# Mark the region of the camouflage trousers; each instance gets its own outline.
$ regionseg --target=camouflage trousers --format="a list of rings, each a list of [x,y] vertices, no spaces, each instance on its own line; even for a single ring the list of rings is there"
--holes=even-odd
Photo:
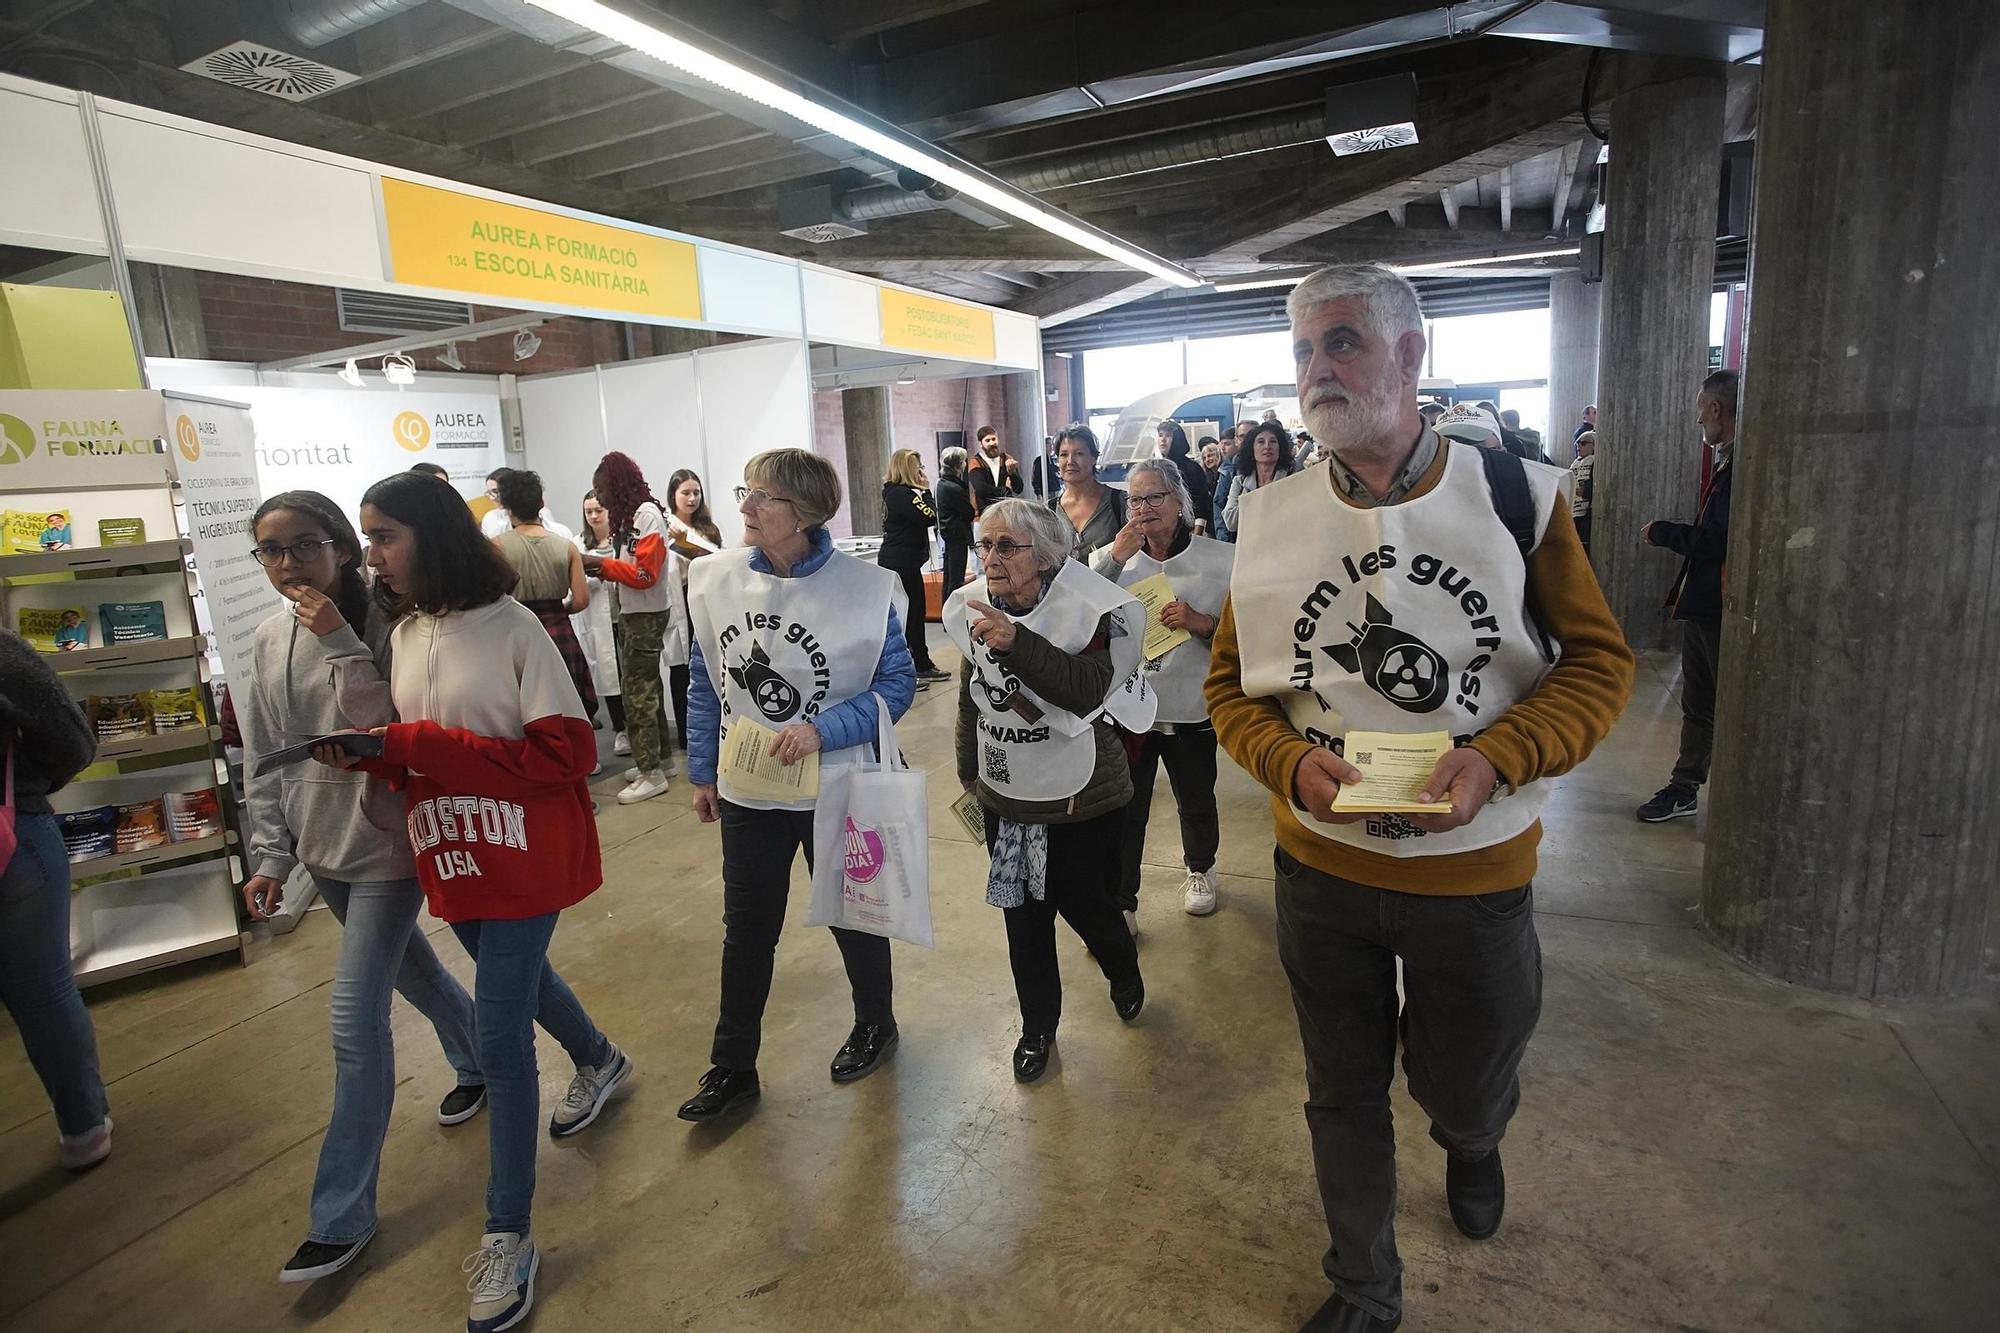
[[[671,611],[637,612],[622,612],[620,672],[632,759],[643,775],[663,768],[663,744],[660,725],[662,693],[661,654]]]

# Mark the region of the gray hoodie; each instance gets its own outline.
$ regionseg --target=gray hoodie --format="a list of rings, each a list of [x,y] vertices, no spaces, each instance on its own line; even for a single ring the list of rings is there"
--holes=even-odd
[[[411,879],[416,874],[405,826],[403,796],[360,771],[341,771],[307,760],[246,781],[250,870],[282,881],[301,860],[314,875],[354,883]],[[371,605],[365,639],[349,625],[322,640],[298,624],[289,608],[274,614],[258,627],[253,641],[252,676],[234,696],[244,743],[246,774],[254,770],[257,757],[334,730],[382,726],[394,720],[388,680],[388,629]]]

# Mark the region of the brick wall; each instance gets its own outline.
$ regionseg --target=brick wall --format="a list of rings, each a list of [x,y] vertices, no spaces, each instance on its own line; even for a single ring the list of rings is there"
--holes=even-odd
[[[196,278],[209,357],[220,360],[260,362],[319,352],[372,340],[377,336],[340,329],[333,289],[303,284],[204,272]],[[542,344],[534,356],[521,362],[513,358],[511,333],[458,345],[466,372],[528,374],[581,368],[625,359],[623,324],[564,316],[534,329]],[[436,360],[440,348],[411,353],[423,370],[446,370]],[[516,311],[474,306],[473,321],[506,317]],[[638,346],[642,355],[651,353],[651,329],[641,328]]]
[[[816,392],[812,395],[813,407],[813,434],[812,447],[815,453],[831,463],[841,478],[844,495],[852,496],[853,486],[849,473],[845,437],[845,423],[841,392],[830,390]],[[841,509],[826,526],[836,538],[852,536],[851,507],[845,502]]]
[[[1068,355],[1046,354],[1043,363],[1044,393],[1053,392],[1054,398],[1046,401],[1046,435],[1053,436],[1064,426],[1077,419],[1079,414],[1073,397],[1072,367],[1080,367],[1078,359]]]
[[[934,475],[937,471],[937,432],[963,430],[968,451],[974,447],[974,434],[981,425],[992,425],[1000,434],[1004,447],[1014,454],[1033,453],[1036,441],[1025,438],[1009,412],[1001,376],[952,380],[925,380],[891,387],[893,447],[916,449]]]

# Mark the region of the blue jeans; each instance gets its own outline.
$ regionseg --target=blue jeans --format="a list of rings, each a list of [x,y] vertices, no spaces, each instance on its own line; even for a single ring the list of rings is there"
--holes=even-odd
[[[477,965],[474,992],[479,1056],[488,1091],[489,1167],[487,1232],[528,1233],[534,1192],[539,1121],[539,1086],[533,1026],[539,1021],[578,1066],[599,1066],[609,1054],[610,1044],[554,969],[545,964],[558,913],[523,919],[456,922],[451,927]]]
[[[335,1076],[333,1108],[321,1149],[311,1202],[310,1240],[341,1245],[367,1236],[376,1226],[376,1192],[381,1152],[393,1106],[396,1075],[390,1012],[392,986],[431,1022],[460,1084],[479,1084],[473,1001],[445,969],[415,923],[425,898],[414,879],[369,883],[352,883],[313,876],[320,893],[344,928],[330,1004]]]
[[[99,1071],[94,1029],[75,983],[69,949],[70,867],[55,815],[21,813],[17,815],[17,850],[0,874],[0,996],[20,1032],[26,1052],[50,1098],[60,1133],[67,1135],[85,1134],[107,1119],[108,1101]]]

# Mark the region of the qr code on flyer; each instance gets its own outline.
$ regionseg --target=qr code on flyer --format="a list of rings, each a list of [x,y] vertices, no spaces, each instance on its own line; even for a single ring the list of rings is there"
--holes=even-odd
[[[1011,775],[1006,752],[998,746],[988,743],[983,746],[983,768],[988,782],[995,784],[1011,784]]]
[[[1373,763],[1373,758],[1372,751],[1363,751],[1356,754],[1353,758],[1353,763],[1358,766],[1365,766]]]

